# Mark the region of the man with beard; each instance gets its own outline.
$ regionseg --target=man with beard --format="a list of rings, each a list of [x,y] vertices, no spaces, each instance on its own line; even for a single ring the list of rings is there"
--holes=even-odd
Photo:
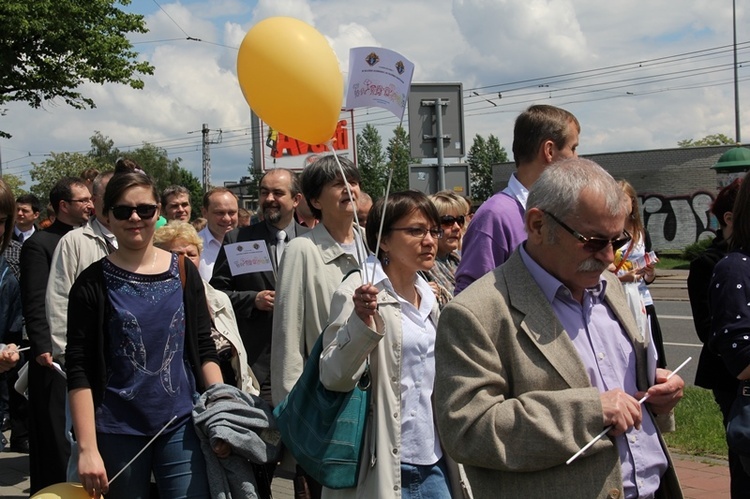
[[[225,292],[231,299],[237,319],[240,333],[248,355],[248,361],[260,384],[262,398],[271,404],[270,377],[270,359],[272,320],[277,272],[284,246],[294,237],[308,231],[294,221],[294,212],[299,202],[300,188],[298,177],[293,171],[279,168],[267,172],[260,181],[259,204],[264,220],[253,225],[232,230],[226,234],[223,245],[219,252],[210,284],[215,288]],[[231,250],[227,257],[227,245],[250,241],[263,241],[267,247],[273,266],[273,271],[253,271],[242,273],[232,272]]]
[[[573,158],[549,166],[530,189],[524,220],[527,237],[504,264],[472,283],[443,309],[437,329],[435,399],[441,443],[449,455],[464,466],[475,497],[682,497],[670,456],[660,431],[674,425],[671,411],[683,395],[684,380],[656,367],[655,356],[637,327],[619,279],[606,269],[614,258],[614,251],[628,242],[631,236],[624,230],[626,212],[621,188],[607,172],[591,161]],[[605,428],[609,433],[569,465],[565,462]],[[648,400],[641,406],[639,400],[648,394]]]
[[[225,292],[231,299],[237,320],[239,332],[246,350],[249,364],[257,378],[263,399],[272,406],[270,368],[272,327],[276,280],[284,246],[293,238],[309,230],[294,221],[294,212],[300,200],[300,184],[296,173],[290,170],[279,168],[267,172],[260,181],[259,202],[262,221],[247,227],[238,228],[227,233],[218,254],[210,284],[216,289]],[[234,252],[230,249],[228,259],[227,252],[228,246],[237,243],[249,243],[254,241],[265,243],[273,266],[273,271],[255,271],[251,268],[243,273],[233,272],[231,257]],[[270,486],[276,464],[254,466],[261,499],[271,497]]]

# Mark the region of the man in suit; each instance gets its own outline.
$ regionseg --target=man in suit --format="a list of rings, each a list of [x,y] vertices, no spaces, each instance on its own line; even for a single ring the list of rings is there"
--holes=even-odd
[[[281,240],[284,246],[294,237],[308,230],[294,221],[294,212],[299,202],[300,190],[298,176],[292,171],[285,169],[275,169],[267,172],[260,181],[259,203],[263,216],[263,221],[250,226],[232,230],[225,236],[223,245],[218,255],[210,285],[228,294],[233,304],[241,336],[248,355],[248,361],[260,384],[262,398],[271,404],[270,356],[272,323],[277,270],[282,251]],[[269,251],[273,267],[273,271],[250,272],[233,276],[226,250],[227,245],[247,241],[264,241]]]
[[[24,243],[20,258],[21,274],[21,292],[23,313],[31,349],[28,378],[29,407],[30,489],[31,495],[52,484],[65,481],[69,449],[65,434],[65,401],[67,394],[66,381],[53,367],[52,340],[46,314],[45,298],[52,257],[58,243],[63,235],[86,222],[93,207],[90,192],[82,180],[76,177],[65,177],[58,181],[50,192],[50,201],[56,214],[55,222],[45,230],[36,232]]]
[[[527,241],[517,248],[506,263],[473,283],[444,308],[437,328],[435,406],[444,408],[437,416],[442,445],[451,457],[463,464],[476,497],[683,497],[661,431],[674,423],[670,412],[681,398],[684,382],[678,375],[668,380],[669,371],[655,368],[655,354],[637,328],[618,279],[607,269],[614,259],[614,251],[630,239],[624,230],[625,204],[621,190],[609,174],[591,161],[574,158],[549,166],[530,190],[525,218]],[[589,441],[609,426],[607,435],[568,466],[565,462]],[[650,398],[641,406],[639,401],[647,392]]]
[[[35,232],[36,228],[35,224],[39,217],[41,208],[40,203],[37,197],[30,193],[19,196],[16,200],[16,221],[12,238],[22,244],[26,240]]]
[[[204,193],[202,215],[207,221],[206,227],[200,231],[199,235],[203,241],[203,248],[201,255],[199,269],[202,278],[207,281],[211,279],[218,254],[225,236],[230,231],[237,228],[238,216],[238,200],[235,194],[225,187],[215,187]]]
[[[293,171],[279,168],[267,172],[260,181],[259,202],[263,220],[253,225],[232,230],[225,235],[223,245],[219,251],[210,284],[215,288],[226,293],[231,299],[237,320],[239,332],[246,350],[249,364],[257,378],[263,399],[272,405],[270,372],[271,342],[276,279],[284,247],[292,238],[308,231],[294,220],[294,212],[300,201],[300,184],[297,176]],[[227,255],[227,245],[250,241],[264,241],[272,262],[273,271],[254,271],[236,275],[232,275],[231,262]],[[271,497],[270,485],[276,464],[255,467],[261,497]]]

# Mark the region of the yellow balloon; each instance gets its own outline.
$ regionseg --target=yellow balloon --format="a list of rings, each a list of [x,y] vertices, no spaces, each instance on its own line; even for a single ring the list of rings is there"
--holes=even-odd
[[[75,483],[58,483],[47,487],[41,490],[31,497],[31,499],[90,499],[91,496],[86,492],[81,484]]]
[[[339,118],[343,99],[343,79],[336,56],[325,37],[309,25],[297,19],[286,17],[273,17],[261,21],[248,31],[240,47],[237,62],[238,77],[244,96],[255,113],[272,128],[294,138],[314,145],[326,142],[333,137]]]

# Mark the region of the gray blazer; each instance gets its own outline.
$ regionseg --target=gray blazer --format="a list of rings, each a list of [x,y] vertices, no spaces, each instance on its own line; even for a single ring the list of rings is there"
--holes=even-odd
[[[605,437],[569,466],[565,461],[602,430],[602,410],[598,390],[592,386],[574,346],[516,250],[506,263],[478,280],[460,294],[443,310],[438,327],[436,350],[437,374],[435,392],[439,430],[443,446],[452,458],[464,465],[475,497],[509,498],[534,497],[619,498],[624,494],[618,452],[613,439]],[[607,282],[606,300],[632,340],[636,354],[637,381],[640,390],[648,387],[646,354],[647,346],[637,329],[618,280],[605,271]],[[669,468],[662,480],[661,492],[665,498],[681,498],[682,494],[666,445],[661,441],[669,460]],[[673,420],[670,416],[657,416],[654,421],[663,429]]]

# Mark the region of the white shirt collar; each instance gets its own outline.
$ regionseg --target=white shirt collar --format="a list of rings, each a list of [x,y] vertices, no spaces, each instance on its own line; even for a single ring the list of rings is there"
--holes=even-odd
[[[374,255],[371,255],[366,259],[367,273],[362,276],[364,281],[365,275],[373,279],[373,285],[378,286],[382,289],[386,289],[390,294],[397,298],[399,298],[393,287],[391,282],[385,273],[380,262],[375,260]],[[419,310],[420,315],[426,317],[430,315],[437,297],[422,276],[416,274],[415,286],[421,298]]]
[[[503,190],[504,193],[516,199],[525,209],[529,192],[527,188],[521,184],[516,177],[515,173],[513,173],[510,178],[508,182],[508,186]]]

